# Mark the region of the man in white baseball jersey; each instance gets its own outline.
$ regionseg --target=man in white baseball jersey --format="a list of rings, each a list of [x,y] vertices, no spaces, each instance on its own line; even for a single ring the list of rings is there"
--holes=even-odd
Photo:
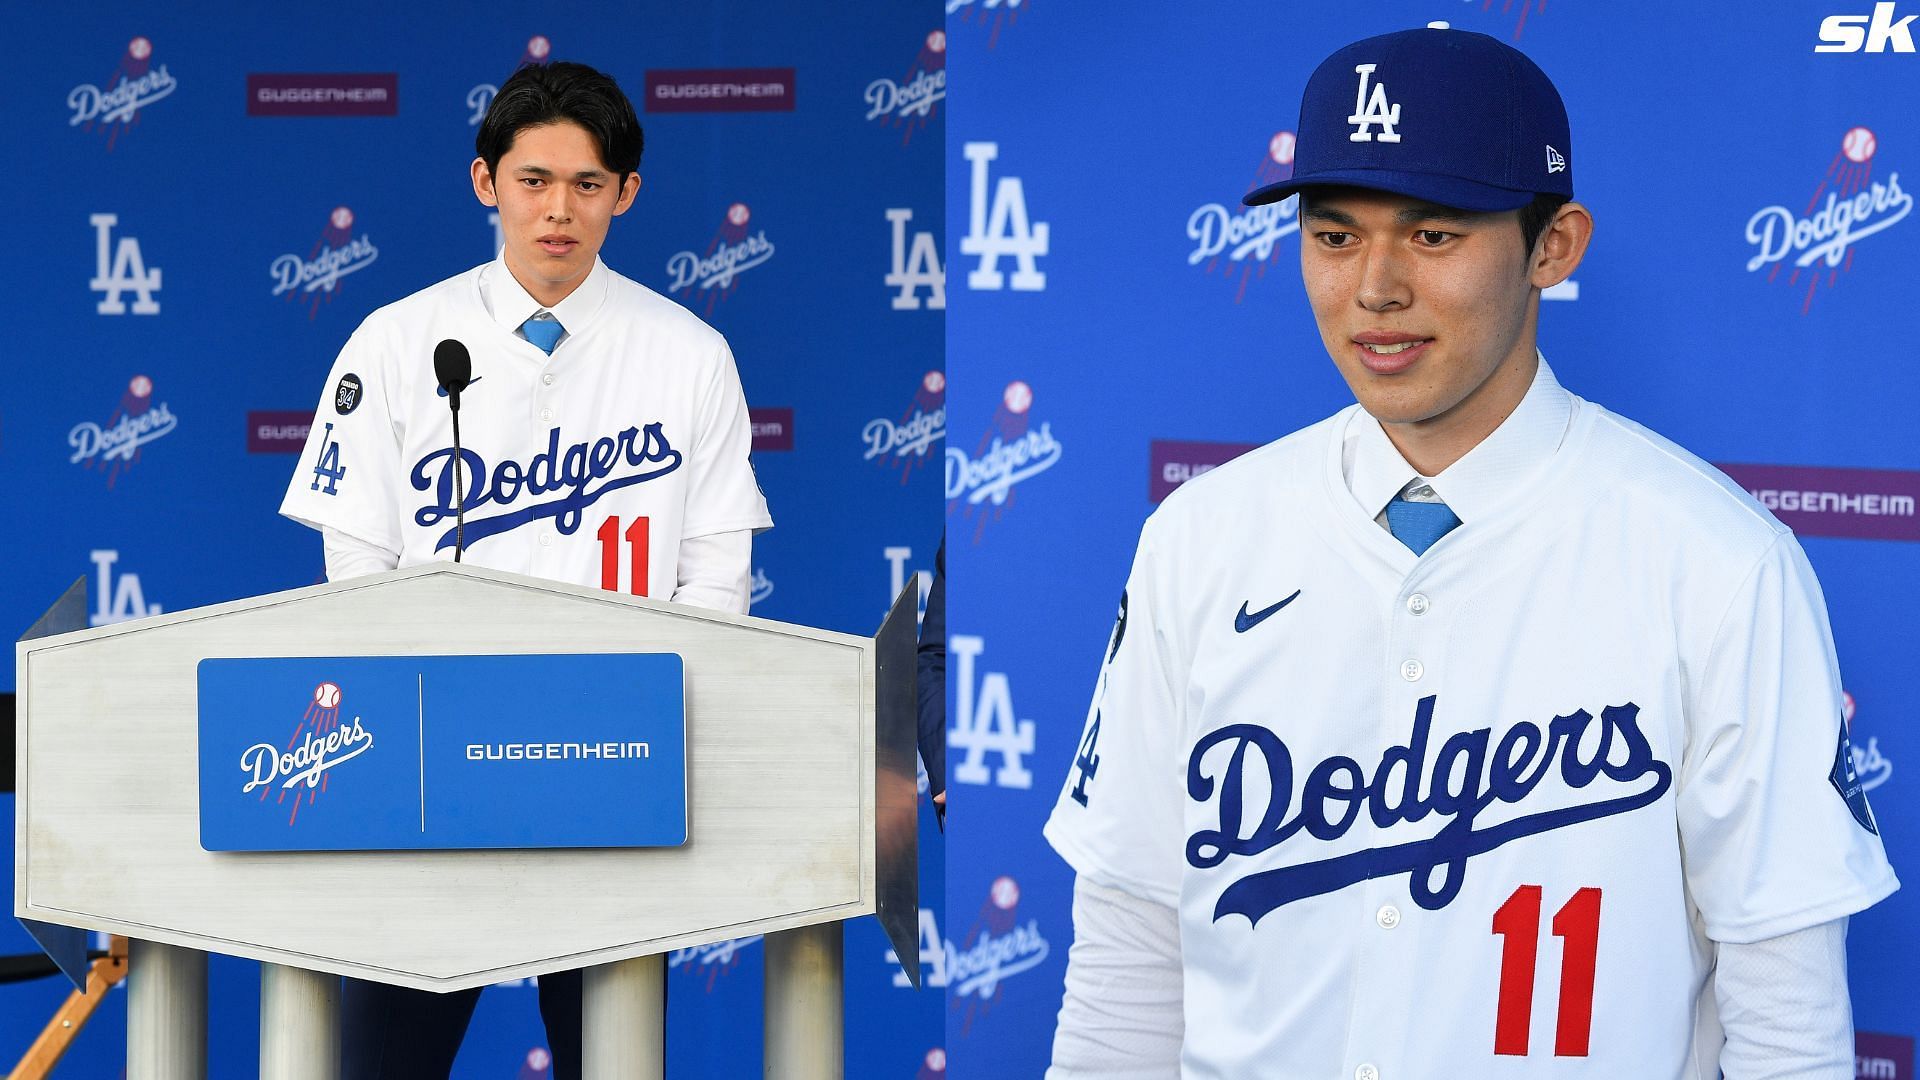
[[[1293,179],[1249,194],[1250,205],[1300,194],[1303,276],[1322,338],[1358,404],[1184,485],[1145,524],[1083,738],[1045,835],[1076,871],[1075,937],[1050,1076],[1431,1080],[1540,1076],[1670,1080],[1852,1077],[1845,920],[1898,887],[1852,768],[1835,655],[1819,584],[1791,532],[1712,467],[1654,433],[1563,390],[1534,344],[1540,292],[1574,272],[1593,225],[1573,196],[1568,122],[1557,91],[1525,56],[1492,38],[1435,27],[1364,40],[1337,52],[1313,73],[1303,98]]]
[[[749,463],[750,427],[740,382],[725,339],[685,309],[607,268],[597,257],[612,219],[631,206],[640,185],[641,129],[630,103],[611,78],[581,64],[523,67],[502,86],[480,127],[471,172],[476,197],[498,210],[505,244],[499,258],[372,313],[352,336],[333,367],[281,512],[323,532],[329,579],[453,558],[456,541],[456,490],[450,409],[435,375],[435,349],[448,338],[465,344],[473,377],[462,395],[463,559],[470,563],[561,581],[743,613],[748,607],[752,534],[773,524]],[[439,995],[347,981],[345,1075],[412,1078],[447,1075],[478,993]],[[580,977],[571,971],[540,980],[556,1077],[578,1076]]]

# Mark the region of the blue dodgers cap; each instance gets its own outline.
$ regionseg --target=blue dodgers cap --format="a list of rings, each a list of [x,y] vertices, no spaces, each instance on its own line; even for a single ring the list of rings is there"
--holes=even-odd
[[[1563,102],[1549,78],[1523,53],[1487,35],[1434,26],[1369,38],[1340,49],[1318,67],[1306,85],[1297,132],[1293,177],[1256,189],[1242,199],[1247,206],[1274,202],[1310,186],[1345,185],[1391,192],[1463,210],[1492,211],[1519,209],[1541,192],[1572,197],[1570,130]]]

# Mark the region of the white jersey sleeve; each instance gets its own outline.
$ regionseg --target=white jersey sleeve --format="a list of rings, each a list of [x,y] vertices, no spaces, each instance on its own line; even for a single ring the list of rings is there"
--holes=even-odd
[[[1698,673],[1676,798],[1685,877],[1710,939],[1740,944],[1775,937],[1861,911],[1898,888],[1854,767],[1843,710],[1843,693],[1823,596],[1811,567],[1791,534],[1782,532],[1750,571],[1723,616]]]
[[[690,461],[692,475],[682,534],[682,539],[740,530],[761,531],[772,527],[772,521],[749,458],[752,436],[748,409],[734,359],[728,347],[722,342],[701,399],[699,426]]]
[[[1043,833],[1054,848],[1085,879],[1165,906],[1179,906],[1183,807],[1182,700],[1186,674],[1154,549],[1152,521],[1143,532],[1098,680],[1088,719],[1066,781]]]
[[[392,358],[378,327],[364,322],[342,349],[327,377],[306,443],[279,512],[316,529],[331,529],[387,551],[400,552],[405,546],[399,517],[404,470],[401,462],[399,429],[389,379]]]

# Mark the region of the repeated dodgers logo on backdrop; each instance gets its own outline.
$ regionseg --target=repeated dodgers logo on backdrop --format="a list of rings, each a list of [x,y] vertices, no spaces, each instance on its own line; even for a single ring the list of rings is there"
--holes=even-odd
[[[1893,772],[1893,763],[1880,749],[1877,736],[1869,736],[1863,744],[1854,738],[1854,722],[1857,710],[1857,701],[1849,691],[1843,694],[1843,719],[1849,733],[1855,773],[1862,792],[1871,792],[1891,779]]]
[[[934,370],[925,373],[911,401],[896,418],[878,417],[867,422],[862,432],[865,460],[879,462],[883,468],[899,470],[902,484],[906,483],[914,471],[928,462],[934,444],[944,441],[946,433],[946,410],[944,402],[945,376],[942,371]]]
[[[996,47],[1002,30],[1013,25],[1023,9],[1031,7],[1032,0],[946,0],[946,10],[950,24],[960,24],[983,29],[987,34],[988,49]]]
[[[71,88],[66,103],[71,113],[68,126],[82,127],[89,132],[104,132],[110,152],[120,135],[136,124],[146,108],[172,95],[178,86],[165,63],[154,64],[152,42],[144,36],[135,36],[129,43],[117,66],[101,84],[83,83]]]
[[[899,81],[889,78],[877,79],[868,84],[864,96],[867,107],[866,120],[887,127],[898,126],[902,131],[902,145],[909,143],[915,131],[928,125],[945,96],[946,80],[945,60],[946,32],[937,28],[926,36],[911,67]]]
[[[1243,301],[1248,283],[1255,275],[1263,277],[1266,271],[1280,256],[1279,241],[1298,232],[1297,196],[1290,196],[1278,202],[1248,208],[1235,200],[1233,206],[1217,202],[1201,205],[1188,216],[1185,233],[1194,246],[1187,256],[1188,266],[1199,265],[1208,276],[1218,271],[1233,287],[1235,303]],[[1272,136],[1247,191],[1291,179],[1296,139],[1293,132],[1283,131]]]
[[[1050,943],[1036,918],[1021,918],[1019,910],[1020,886],[1012,876],[997,876],[965,937],[957,947],[949,940],[947,967],[951,1008],[964,1009],[962,1035],[966,1034],[975,1020],[986,1013],[1000,1000],[1004,982],[1031,970],[1046,960],[1050,952]]]
[[[98,468],[105,474],[108,487],[112,488],[118,477],[140,460],[145,446],[172,433],[178,423],[167,402],[154,400],[154,381],[146,375],[136,375],[130,381],[118,404],[104,422],[82,421],[71,428],[67,440],[71,452],[69,461],[88,469]]]
[[[762,934],[675,950],[669,953],[667,963],[668,971],[704,980],[704,992],[712,993],[718,981],[737,970],[744,953],[763,940]]]
[[[262,804],[272,795],[277,807],[288,807],[288,826],[295,825],[302,804],[312,805],[332,781],[332,769],[372,749],[375,738],[356,714],[348,724],[339,719],[345,695],[339,684],[329,681],[318,684],[285,746],[266,741],[253,744],[241,753],[238,768],[248,778],[238,787],[242,796],[259,789]],[[294,797],[289,808],[286,798],[290,793]]]
[[[1007,386],[988,431],[980,439],[972,456],[960,447],[946,447],[945,494],[951,505],[964,506],[964,514],[975,519],[974,542],[978,543],[989,517],[997,521],[1012,500],[1014,487],[1050,469],[1061,459],[1062,446],[1044,420],[1035,429],[1031,422],[1033,391],[1026,382],[1016,380]]]
[[[370,267],[379,258],[379,251],[366,232],[354,235],[355,216],[348,207],[340,206],[332,210],[318,240],[314,243],[305,256],[292,252],[279,255],[270,263],[269,274],[274,282],[271,295],[306,303],[311,321],[323,303],[331,303],[345,277]]]
[[[1750,273],[1767,267],[1766,282],[1777,284],[1786,270],[1785,283],[1799,300],[1802,315],[1808,312],[1819,287],[1833,288],[1841,274],[1852,271],[1855,244],[1902,222],[1911,212],[1914,198],[1902,190],[1897,170],[1889,169],[1876,179],[1874,165],[1880,149],[1874,132],[1862,126],[1846,130],[1839,147],[1810,197],[1797,213],[1788,205],[1769,205],[1752,214],[1745,227],[1745,239],[1755,249],[1745,266]]]
[[[740,276],[772,259],[776,248],[763,229],[749,231],[752,214],[746,203],[735,202],[729,206],[719,227],[702,252],[684,250],[672,256],[666,266],[669,293],[685,293],[689,299],[705,299],[705,315],[710,317],[717,301],[731,296],[737,287]]]
[[[498,92],[498,85],[493,83],[480,83],[471,88],[465,97],[469,126],[477,126],[482,122],[488,109]],[[551,55],[552,46],[549,38],[543,35],[534,35],[528,40],[519,60],[514,66],[515,71],[529,64],[542,64],[547,62]]]

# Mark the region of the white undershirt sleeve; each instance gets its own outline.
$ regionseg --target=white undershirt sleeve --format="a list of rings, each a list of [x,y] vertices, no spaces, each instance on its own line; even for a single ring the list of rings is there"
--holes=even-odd
[[[324,525],[321,529],[327,581],[335,582],[397,568],[399,562],[399,554]]]
[[[1713,987],[1726,1040],[1719,1063],[1726,1080],[1852,1080],[1854,1073],[1854,1045],[1846,966],[1846,917],[1793,932],[1746,944],[1720,943]]]
[[[1173,908],[1094,883],[1084,876],[1077,876],[1073,902],[1074,937],[1065,978],[1065,997],[1059,1016],[1047,1080],[1174,1080],[1179,1076],[1183,1026],[1183,988],[1177,911]]]
[[[750,597],[752,529],[741,529],[686,538],[680,540],[677,563],[677,583],[671,601],[740,614],[748,613]]]

